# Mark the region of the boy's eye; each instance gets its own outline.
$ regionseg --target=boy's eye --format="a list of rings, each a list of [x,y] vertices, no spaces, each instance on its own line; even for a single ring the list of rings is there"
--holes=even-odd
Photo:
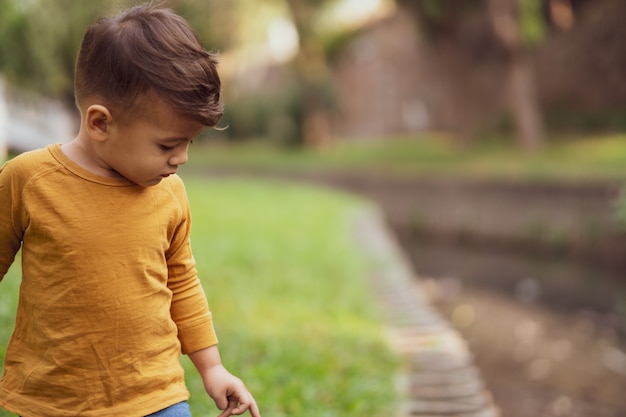
[[[174,145],[172,146],[163,144],[159,144],[158,146],[162,151],[166,152],[174,150],[176,147],[180,146],[180,144]],[[189,143],[189,144],[193,144],[193,140],[192,139]]]

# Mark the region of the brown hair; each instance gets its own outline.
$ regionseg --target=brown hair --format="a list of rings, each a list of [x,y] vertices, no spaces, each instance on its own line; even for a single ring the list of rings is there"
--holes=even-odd
[[[178,112],[211,127],[215,126],[223,114],[223,106],[220,100],[220,79],[216,69],[217,59],[203,48],[197,34],[184,19],[171,10],[151,3],[147,3],[129,9],[116,16],[102,18],[87,30],[83,38],[76,65],[75,78],[75,95],[78,106],[87,97],[98,97],[113,111],[120,110],[119,118],[124,118],[126,113],[136,113],[138,100],[152,90]]]

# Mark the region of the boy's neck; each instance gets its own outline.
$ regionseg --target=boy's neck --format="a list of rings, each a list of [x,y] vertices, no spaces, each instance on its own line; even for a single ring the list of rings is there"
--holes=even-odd
[[[66,156],[80,167],[96,175],[104,177],[119,177],[119,175],[109,169],[105,168],[98,163],[99,158],[93,148],[89,144],[87,140],[79,134],[74,139],[62,145],[61,149]]]

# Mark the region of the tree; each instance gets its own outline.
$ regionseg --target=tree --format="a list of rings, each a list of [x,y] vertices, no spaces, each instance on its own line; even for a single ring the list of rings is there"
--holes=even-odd
[[[315,32],[313,15],[324,5],[324,0],[287,0],[291,14],[299,36],[300,49],[296,58],[295,65],[297,75],[303,90],[304,110],[302,130],[304,144],[311,147],[318,148],[327,146],[331,141],[331,135],[327,101],[326,86],[330,78],[330,73],[321,41]]]
[[[4,73],[9,82],[43,94],[64,99],[69,105],[73,106],[73,73],[76,58],[83,34],[87,27],[102,15],[108,15],[135,4],[135,0],[119,0],[115,2],[103,2],[99,0],[32,0],[28,2],[17,0],[0,0],[0,72]],[[230,2],[206,2],[199,0],[178,0],[171,3],[195,26],[205,42],[213,47],[219,48],[229,44],[229,37],[225,36],[230,29],[216,23],[228,15]]]
[[[114,2],[103,2],[99,0],[30,0],[26,2],[18,0],[0,0],[0,72],[4,73],[10,82],[46,95],[63,98],[68,104],[73,105],[73,69],[83,32],[99,15],[111,13],[136,3],[136,0],[121,0]],[[289,12],[299,35],[300,49],[292,65],[301,93],[302,141],[309,146],[322,147],[331,141],[330,124],[328,120],[329,88],[332,79],[321,40],[316,25],[320,9],[335,0],[234,0],[226,2],[207,2],[203,0],[172,0],[168,3],[190,22],[199,33],[204,44],[217,51],[228,51],[248,39],[243,34],[266,24],[270,17],[265,14],[251,18],[247,14],[252,10],[260,10],[259,5],[270,5]]]
[[[42,94],[62,98],[73,107],[73,73],[75,60],[84,30],[102,13],[107,10],[104,3],[96,0],[81,1],[73,0],[57,0],[53,2],[38,0],[23,2],[15,0],[1,0],[0,5],[0,25],[2,33],[0,37],[0,69],[10,82],[31,90],[35,90]]]
[[[543,19],[540,0],[489,0],[489,11],[495,32],[508,53],[509,81],[509,97],[511,109],[515,122],[517,137],[522,148],[531,151],[539,149],[543,144],[544,140],[543,125],[538,98],[532,59],[528,48],[544,40]]]
[[[541,147],[544,141],[543,124],[536,88],[531,48],[545,39],[544,18],[542,11],[542,0],[397,0],[397,3],[411,12],[417,20],[425,37],[433,42],[444,40],[453,42],[461,35],[457,33],[463,21],[474,13],[488,14],[496,38],[505,52],[508,71],[508,104],[514,123],[518,143],[523,149],[534,150]]]

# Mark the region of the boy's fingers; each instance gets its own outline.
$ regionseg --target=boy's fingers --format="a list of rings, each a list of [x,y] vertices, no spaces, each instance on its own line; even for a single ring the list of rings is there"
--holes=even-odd
[[[237,401],[233,400],[231,400],[228,402],[228,406],[224,408],[224,411],[217,417],[226,417],[230,416],[234,414],[233,412],[237,405]]]
[[[230,410],[230,415],[241,415],[248,411],[249,411],[252,417],[260,417],[260,413],[256,402],[250,393],[246,391],[246,395],[238,401],[233,402],[235,407]],[[225,417],[224,415],[219,417]],[[240,404],[237,406],[235,405]]]
[[[215,399],[215,403],[218,409],[221,410],[227,410],[228,406],[230,405],[229,400],[228,398],[221,397]],[[220,413],[220,417],[222,417],[223,412],[221,415]]]
[[[261,415],[258,406],[255,401],[251,394],[249,394],[250,399],[251,401],[249,409],[251,416],[252,417],[261,417]]]
[[[238,414],[243,414],[247,409],[250,413],[252,417],[260,417],[260,414],[258,406],[252,395],[248,391],[248,397],[246,402],[242,402],[242,403],[238,408],[242,411]]]

